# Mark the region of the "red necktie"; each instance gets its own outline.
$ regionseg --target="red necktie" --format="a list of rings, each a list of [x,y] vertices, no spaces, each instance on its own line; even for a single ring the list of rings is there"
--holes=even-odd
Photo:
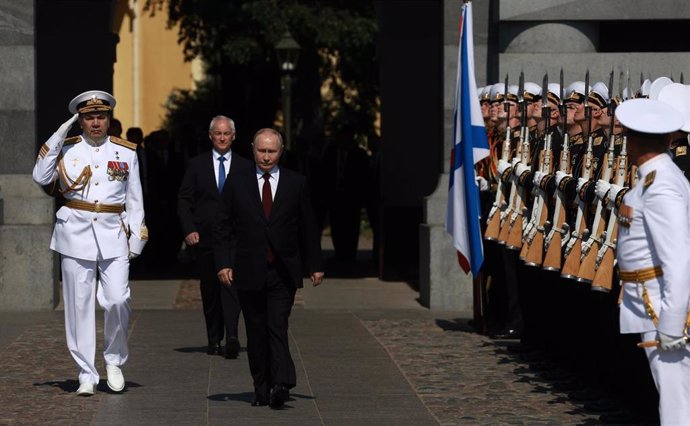
[[[262,189],[262,200],[263,208],[266,219],[269,219],[270,217],[273,201],[271,187],[269,180],[270,178],[270,173],[266,173],[261,177],[265,180]],[[274,255],[272,251],[269,242],[267,253],[267,259],[268,263],[272,263],[274,260]]]

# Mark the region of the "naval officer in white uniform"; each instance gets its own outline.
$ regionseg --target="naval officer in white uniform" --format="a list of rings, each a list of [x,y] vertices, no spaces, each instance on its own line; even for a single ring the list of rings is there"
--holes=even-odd
[[[40,185],[53,184],[67,201],[56,213],[56,222],[50,245],[51,249],[61,254],[62,278],[67,346],[79,369],[79,387],[76,394],[83,396],[92,396],[99,381],[99,374],[95,366],[96,336],[95,301],[104,309],[104,353],[108,387],[117,393],[125,388],[125,381],[120,367],[128,360],[127,332],[130,315],[129,260],[140,254],[148,238],[148,232],[145,224],[142,192],[135,144],[115,137],[108,136],[107,131],[116,101],[110,94],[102,91],[89,91],[76,96],[69,104],[69,111],[74,115],[57,130],[40,149],[33,173],[33,180]],[[83,132],[80,136],[65,138],[74,121],[78,123]]]
[[[601,180],[596,184],[599,196],[606,192],[610,201],[619,204],[618,213],[619,226],[617,248],[617,258],[623,294],[620,309],[620,333],[640,333],[643,342],[648,342],[645,349],[650,367],[659,395],[659,412],[661,425],[689,424],[690,420],[690,351],[686,343],[690,284],[690,184],[668,154],[669,134],[680,129],[690,117],[686,117],[669,104],[650,99],[634,99],[622,103],[616,110],[616,115],[624,129],[627,140],[627,148],[631,161],[638,166],[636,184],[628,190]]]

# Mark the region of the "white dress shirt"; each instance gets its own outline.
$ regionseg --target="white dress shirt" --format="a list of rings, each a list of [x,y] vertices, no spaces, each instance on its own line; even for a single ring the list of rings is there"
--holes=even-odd
[[[280,174],[279,167],[276,166],[269,172],[270,176],[269,181],[271,188],[272,196],[275,200],[275,196],[279,179]],[[263,175],[267,172],[264,172],[257,167],[256,172],[257,181],[260,197],[262,197],[262,194],[264,182]]]
[[[221,155],[216,150],[212,150],[213,163],[214,169],[214,175],[216,182],[216,186],[218,186],[218,180],[219,170],[220,164],[219,166],[220,161],[218,160]],[[232,159],[232,152],[231,150],[226,153],[222,155],[226,160],[224,163],[225,167],[225,171],[226,179],[229,172]]]

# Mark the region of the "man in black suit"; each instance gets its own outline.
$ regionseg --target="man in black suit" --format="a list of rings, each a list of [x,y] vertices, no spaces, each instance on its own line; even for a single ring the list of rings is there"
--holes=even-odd
[[[209,129],[209,137],[212,142],[213,149],[198,155],[190,160],[178,194],[178,214],[187,246],[191,248],[197,265],[200,279],[200,288],[208,338],[208,355],[222,355],[222,341],[225,333],[226,338],[225,358],[237,358],[240,347],[237,336],[240,308],[236,288],[224,286],[220,283],[216,274],[213,252],[213,225],[221,207],[221,191],[241,170],[253,170],[250,161],[232,153],[231,146],[236,134],[233,120],[224,116],[217,116],[212,119]]]
[[[289,397],[289,389],[295,386],[296,376],[294,364],[289,352],[288,321],[297,288],[302,287],[303,267],[307,269],[314,287],[320,284],[324,278],[319,233],[310,204],[304,176],[277,165],[284,148],[281,135],[273,129],[261,129],[255,135],[252,147],[256,165],[255,170],[234,176],[223,196],[224,208],[216,225],[215,257],[219,280],[226,286],[237,289],[246,325],[248,357],[255,390],[252,406],[268,405],[272,408],[280,408]]]

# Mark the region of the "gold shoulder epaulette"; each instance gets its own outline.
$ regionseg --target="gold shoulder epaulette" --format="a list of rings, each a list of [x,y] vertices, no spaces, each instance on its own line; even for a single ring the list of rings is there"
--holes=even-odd
[[[603,136],[599,136],[595,138],[594,137],[593,144],[595,146],[597,146],[601,144],[603,140]]]
[[[653,170],[645,176],[644,187],[645,188],[649,188],[647,187],[651,186],[655,179],[656,174],[656,170]]]
[[[687,155],[688,146],[680,146],[675,149],[675,157]]]
[[[123,146],[132,150],[136,150],[137,146],[138,145],[134,143],[117,137],[111,136],[110,138],[111,142],[112,142],[118,145]]]
[[[75,144],[81,141],[81,136],[73,136],[75,137],[71,137],[64,140],[63,145],[63,146],[68,145]]]

